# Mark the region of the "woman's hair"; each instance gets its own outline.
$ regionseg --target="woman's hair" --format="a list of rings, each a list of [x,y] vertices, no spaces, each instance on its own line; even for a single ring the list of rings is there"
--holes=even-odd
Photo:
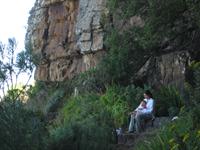
[[[144,93],[151,98],[153,98],[153,97],[152,93],[148,90],[147,89]]]

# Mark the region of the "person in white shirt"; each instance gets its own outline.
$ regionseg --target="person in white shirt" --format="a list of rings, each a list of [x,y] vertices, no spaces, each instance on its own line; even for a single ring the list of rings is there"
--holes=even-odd
[[[137,132],[141,132],[142,128],[142,120],[151,119],[152,119],[153,115],[154,103],[153,97],[150,91],[148,89],[144,94],[144,98],[145,98],[140,104],[134,111],[130,113],[131,115],[130,124],[129,122],[129,127],[128,131],[129,133],[134,132],[134,130]],[[146,102],[146,106],[145,104]]]

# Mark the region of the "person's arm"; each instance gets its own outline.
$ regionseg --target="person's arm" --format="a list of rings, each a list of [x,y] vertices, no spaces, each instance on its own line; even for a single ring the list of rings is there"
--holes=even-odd
[[[144,108],[141,106],[141,102],[140,105],[133,111],[129,113],[130,115],[136,113],[138,111],[140,111]]]
[[[142,110],[143,109],[142,104],[141,102],[140,104],[134,111]]]

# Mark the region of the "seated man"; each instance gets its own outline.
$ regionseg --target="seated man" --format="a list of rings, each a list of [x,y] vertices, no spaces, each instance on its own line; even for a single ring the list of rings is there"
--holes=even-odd
[[[129,114],[131,114],[131,118],[128,131],[129,133],[134,131],[135,128],[136,132],[141,132],[142,130],[142,121],[145,120],[152,119],[153,115],[153,112],[154,100],[153,100],[151,92],[148,89],[144,94],[144,98],[145,98],[140,104],[134,111]]]

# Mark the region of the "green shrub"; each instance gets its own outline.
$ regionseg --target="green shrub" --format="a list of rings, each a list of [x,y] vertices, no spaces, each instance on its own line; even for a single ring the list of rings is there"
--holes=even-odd
[[[183,101],[178,91],[175,87],[169,86],[165,87],[163,87],[159,90],[156,93],[155,98],[156,114],[159,116],[173,116],[177,115],[180,109],[183,105]]]
[[[92,94],[88,94],[83,96],[72,97],[64,106],[61,110],[60,114],[57,119],[56,123],[50,128],[51,142],[49,149],[56,150],[63,150],[67,148],[71,150],[92,150],[90,149],[99,150],[107,150],[111,149],[111,142],[112,144],[114,139],[112,133],[113,129],[113,125],[112,120],[109,114],[100,102],[98,95]]]
[[[125,87],[114,85],[112,85],[106,89],[106,91],[100,98],[100,99],[104,106],[111,115],[114,122],[115,127],[123,127],[124,125],[127,126],[128,117],[129,117],[128,113],[134,110],[140,103],[143,98],[144,89],[137,87],[133,85],[128,85],[130,86]],[[147,87],[145,87],[145,89],[150,89]]]
[[[70,85],[74,88],[72,89],[77,88],[77,90],[79,91],[79,95],[80,94],[91,92],[97,92],[97,93],[101,92],[105,90],[105,86],[107,83],[106,79],[102,73],[100,69],[94,68],[91,69],[85,72],[78,75],[73,79],[72,80],[70,84]]]
[[[194,83],[193,87],[190,91],[190,99],[193,105],[195,105],[195,106],[199,104],[200,102],[200,63],[197,63],[195,68],[193,69],[194,75]]]
[[[49,98],[49,99],[44,109],[45,114],[46,113],[51,112],[56,112],[59,107],[61,107],[62,102],[63,98],[64,100],[65,92],[63,88],[60,88],[58,89],[54,92],[53,93]]]
[[[186,76],[186,82],[190,84],[191,87],[192,85],[193,89],[196,85],[196,82],[195,79],[196,81],[195,77],[196,79],[195,75],[196,69],[197,71],[199,67],[200,69],[200,62],[193,61],[187,69]]]
[[[45,114],[46,114],[49,112],[56,112],[59,107],[61,107],[63,101],[62,100],[66,97],[72,94],[71,86],[69,89],[69,82],[59,83],[60,82],[51,83],[39,81],[37,81],[34,86],[31,86],[27,91],[29,98],[27,102],[27,108],[34,111],[39,111]]]
[[[107,88],[106,93],[103,95],[102,95],[100,99],[107,111],[111,114],[111,118],[114,120],[114,124],[115,128],[120,127],[121,127],[127,122],[128,116],[128,104],[126,100],[126,98],[123,92],[124,92],[124,89],[119,87],[120,86],[114,86]]]
[[[193,125],[193,129],[200,129],[200,106],[198,105],[194,107],[193,107],[192,111],[191,109],[192,113]]]
[[[47,132],[45,129],[45,125],[42,121],[42,117],[37,114],[32,112],[25,109],[23,104],[21,102],[17,101],[5,101],[0,103],[0,137],[1,141],[0,142],[0,146],[2,150],[45,150],[46,148],[46,142],[45,137],[47,137]]]
[[[38,112],[36,111],[44,112],[44,107],[45,107],[48,100],[49,95],[48,93],[50,92],[48,92],[51,88],[47,86],[45,82],[40,81],[36,81],[35,85],[33,86],[29,86],[31,87],[27,90],[28,98],[29,96],[26,107],[30,110],[34,111]]]
[[[129,31],[125,32],[126,33],[120,34],[116,29],[112,29],[111,32],[107,34],[106,40],[106,44],[108,51],[109,49],[108,53],[99,65],[99,69],[102,73],[104,78],[106,78],[106,81],[109,81],[109,83],[118,83],[122,85],[127,85],[131,83],[133,83],[135,75],[136,72],[141,68],[148,58],[148,51],[147,51],[140,46],[136,41],[135,43],[135,35],[133,32]]]
[[[8,93],[4,96],[3,100],[10,101],[19,100],[20,96],[22,93],[22,91],[21,90],[16,88],[17,89],[13,89],[6,92]]]
[[[200,102],[200,97],[199,99],[200,95],[200,62],[193,61],[189,67],[187,71],[186,77],[185,92],[187,94],[187,98],[189,101],[188,100],[188,105],[187,105],[189,109],[190,109],[195,106],[199,104]]]

